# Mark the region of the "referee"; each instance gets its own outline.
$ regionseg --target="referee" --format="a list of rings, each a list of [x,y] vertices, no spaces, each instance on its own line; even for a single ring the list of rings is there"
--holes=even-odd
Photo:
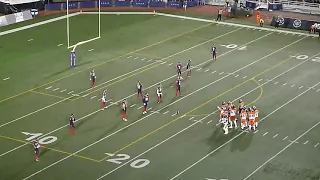
[[[221,21],[221,18],[223,11],[221,7],[218,11],[218,15],[216,21],[220,21],[219,20]]]

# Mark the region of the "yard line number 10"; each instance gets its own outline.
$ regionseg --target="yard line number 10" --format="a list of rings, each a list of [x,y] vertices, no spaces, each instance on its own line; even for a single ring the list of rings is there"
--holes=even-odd
[[[48,136],[40,137],[44,134],[42,133],[37,133],[21,132],[24,134],[28,136],[31,136],[24,140],[29,141],[33,141],[37,139],[38,139],[40,144],[50,144],[55,142],[55,140],[56,142],[58,138],[54,136]]]

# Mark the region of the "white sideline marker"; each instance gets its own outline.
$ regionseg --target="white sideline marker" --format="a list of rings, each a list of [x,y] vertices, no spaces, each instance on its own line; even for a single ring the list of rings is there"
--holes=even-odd
[[[137,108],[140,109],[144,106],[140,106],[140,107]]]
[[[53,87],[51,86],[50,86],[46,88],[47,90]]]
[[[174,116],[177,114],[175,113],[173,114],[171,115]]]

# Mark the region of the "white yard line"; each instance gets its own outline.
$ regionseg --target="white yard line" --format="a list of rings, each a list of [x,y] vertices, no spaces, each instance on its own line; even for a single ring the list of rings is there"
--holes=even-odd
[[[110,137],[119,132],[135,124],[152,115],[156,113],[151,113],[146,116],[118,130],[91,144],[79,150],[74,153],[75,154],[84,150],[96,144],[105,139]],[[255,61],[245,66],[240,68],[233,72],[237,72],[250,66],[278,52],[302,40],[307,37],[305,37],[300,39],[299,39],[279,49]],[[182,98],[177,100],[158,110],[159,111],[160,111],[181,100],[205,88],[230,76],[232,74],[229,74],[215,81],[210,83],[203,87],[187,95],[182,97]],[[65,160],[72,156],[73,155],[70,155],[36,172],[26,178],[27,179],[36,175],[44,170],[49,168],[60,162]],[[251,41],[243,45],[246,45],[256,41],[265,37],[273,33],[269,33],[265,35]],[[221,56],[222,56],[236,50],[237,49],[233,49],[229,51],[220,55]],[[208,62],[212,60],[210,59],[206,61]],[[100,110],[93,112],[95,113],[99,111],[101,111]]]
[[[52,104],[44,107],[33,112],[25,115],[16,119],[10,121],[4,124],[0,125],[0,128],[4,126],[17,121],[24,118],[41,111],[48,108],[65,101],[75,96],[71,96]],[[231,31],[201,43],[186,49],[177,53],[171,55],[165,58],[161,59],[162,60],[168,59],[172,57],[180,54],[185,52],[202,45],[207,43],[218,38],[225,36],[238,30],[240,29],[236,29],[236,30]],[[155,62],[139,68],[112,79],[105,82],[97,85],[96,87],[100,86],[109,82],[122,78],[122,77],[140,70],[143,69],[144,69],[148,66],[150,66],[158,62]],[[250,43],[258,40],[270,34],[265,34],[267,35],[261,36],[261,37],[249,42]],[[234,49],[222,54],[220,55],[222,56],[234,51],[236,49]],[[212,60],[210,59],[196,66],[194,66],[194,68],[210,61]],[[83,93],[91,90],[91,88],[88,89],[79,93],[79,95]],[[171,76],[172,77],[168,78],[166,79],[170,79],[177,76]],[[72,91],[67,94],[70,94],[74,91]],[[85,94],[84,96],[86,96]]]
[[[320,121],[314,125],[307,130],[298,137],[292,142],[285,147],[269,159],[266,161],[261,165],[257,168],[251,173],[246,177],[243,179],[246,180],[249,178],[260,169],[266,164],[275,158],[280,154],[287,149],[293,144],[295,143],[293,142],[296,142],[306,134],[320,124]],[[310,90],[309,88],[308,90]]]
[[[76,154],[106,139],[123,130],[137,123],[154,114],[156,113],[151,113],[146,116],[112,133],[102,138],[87,146],[60,160],[36,172],[25,178],[26,179],[28,179],[53,166],[69,158],[75,154]],[[267,55],[245,66],[240,68],[233,72],[238,72],[258,62],[292,45],[306,38],[307,37],[303,37],[303,38],[297,40]],[[168,107],[177,102],[182,100],[195,93],[202,90],[203,89],[230,76],[230,74],[229,74],[213,82],[212,82],[201,88],[196,90],[189,94],[163,107],[156,111],[160,111]],[[244,44],[245,45],[246,45],[258,40],[271,34],[272,33],[270,33]],[[221,55],[222,56],[235,50],[237,49],[233,49]],[[310,59],[308,59],[295,66],[296,67],[301,64],[305,62]],[[211,59],[207,60],[211,62]],[[289,71],[288,69],[286,72]],[[260,87],[255,88],[256,89]]]
[[[208,157],[231,142],[235,139],[243,134],[245,132],[242,132],[240,133],[229,140],[212,151],[194,163],[182,171],[172,178],[170,180],[176,179],[176,178],[190,169]],[[283,104],[260,120],[260,122],[264,120],[282,108],[293,101],[301,96],[311,90],[312,89],[307,89],[290,100]],[[320,82],[319,82],[312,87],[315,87],[320,84]],[[320,122],[319,122],[315,125],[318,125]],[[262,167],[261,165],[260,169]],[[291,142],[290,145],[292,144]]]

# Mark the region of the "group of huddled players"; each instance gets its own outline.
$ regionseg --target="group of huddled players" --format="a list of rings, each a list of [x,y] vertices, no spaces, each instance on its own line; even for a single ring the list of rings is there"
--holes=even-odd
[[[230,101],[227,103],[223,102],[222,105],[217,107],[220,112],[219,122],[223,124],[223,126],[224,134],[228,134],[229,130],[229,128],[233,128],[233,126],[236,130],[238,128],[238,124],[237,121],[239,116],[240,122],[240,126],[242,130],[246,129],[250,131],[255,131],[258,127],[259,116],[259,112],[257,108],[254,106],[250,107],[246,107],[243,101],[240,98],[238,108]]]

